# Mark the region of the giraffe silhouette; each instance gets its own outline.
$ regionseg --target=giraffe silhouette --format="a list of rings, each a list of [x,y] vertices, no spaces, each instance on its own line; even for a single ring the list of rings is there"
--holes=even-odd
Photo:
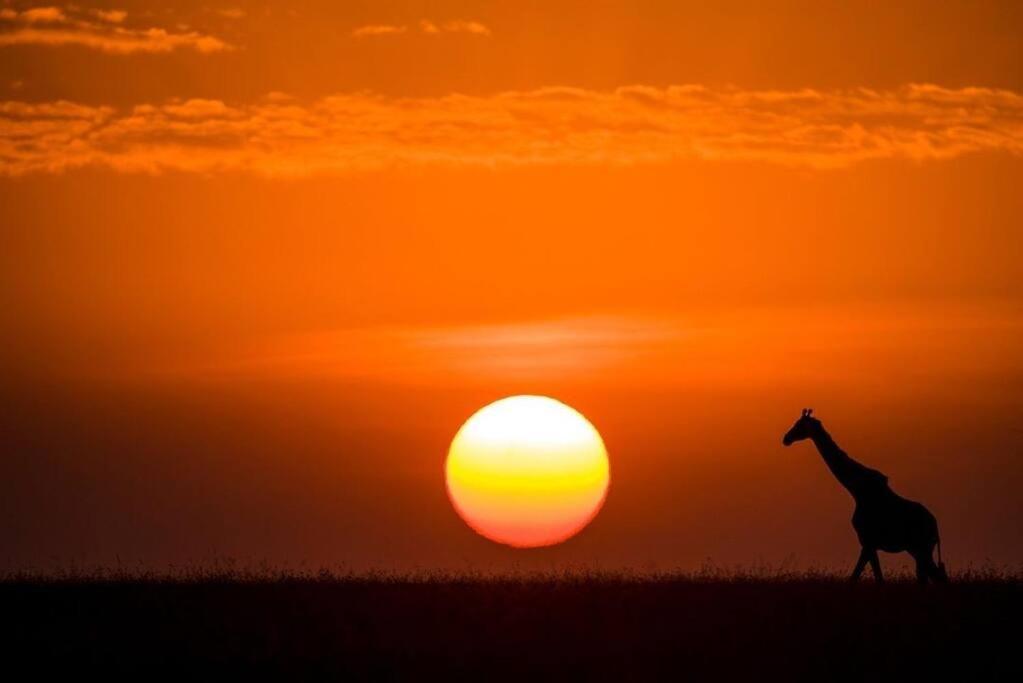
[[[824,461],[837,480],[853,497],[856,507],[851,521],[862,548],[850,580],[857,581],[868,562],[871,566],[876,582],[884,581],[877,551],[896,552],[908,552],[916,562],[916,575],[920,583],[931,581],[943,583],[949,580],[941,559],[940,540],[936,518],[921,504],[899,496],[889,488],[887,476],[852,459],[835,442],[823,427],[821,421],[813,417],[811,409],[804,409],[800,418],[783,437],[783,445],[788,446],[795,442],[807,439],[812,440]],[[932,554],[937,545],[938,563],[934,562]]]

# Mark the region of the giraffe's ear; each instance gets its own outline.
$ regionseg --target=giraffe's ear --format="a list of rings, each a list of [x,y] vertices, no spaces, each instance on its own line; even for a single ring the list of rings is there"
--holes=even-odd
[[[806,415],[807,417],[811,417],[813,412],[813,409],[811,408],[806,410]]]
[[[808,409],[804,408],[803,408],[801,412],[801,416],[804,417],[808,416],[809,412]]]

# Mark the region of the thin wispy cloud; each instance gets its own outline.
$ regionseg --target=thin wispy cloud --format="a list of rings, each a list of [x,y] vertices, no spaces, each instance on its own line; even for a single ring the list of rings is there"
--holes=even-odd
[[[842,167],[874,159],[938,160],[985,152],[1023,154],[1023,94],[986,88],[949,89],[931,85],[913,85],[889,92],[860,89],[845,91],[758,91],[689,85],[664,88],[633,86],[610,91],[558,88],[508,92],[485,96],[452,95],[438,98],[393,98],[361,93],[328,97],[305,103],[275,95],[245,106],[198,99],[135,106],[127,110],[67,102],[33,103],[10,101],[0,103],[0,174],[58,172],[89,166],[132,172],[184,171],[191,172],[241,171],[273,176],[357,171],[406,166],[628,165],[686,160],[741,160],[820,168]]]
[[[351,32],[352,37],[359,38],[393,36],[401,35],[413,32],[428,35],[455,34],[465,34],[483,37],[491,37],[491,30],[487,26],[478,21],[466,20],[452,20],[440,22],[424,19],[414,25],[375,24],[358,27]]]
[[[1023,332],[1019,309],[995,304],[915,308],[899,305],[839,309],[817,306],[751,308],[726,312],[694,312],[686,316],[611,314],[467,325],[404,325],[315,330],[299,333],[223,341],[184,353],[132,359],[117,358],[97,372],[103,375],[143,378],[225,379],[247,377],[307,377],[400,382],[472,382],[554,380],[638,382],[646,384],[708,382],[714,385],[788,381],[803,376],[816,382],[857,381],[859,370],[839,364],[823,373],[819,366],[793,367],[792,361],[827,348],[839,358],[857,354],[862,339],[883,339],[897,360],[888,372],[910,372],[919,359],[919,339],[934,336],[946,340],[944,368],[952,372],[968,374],[998,366],[1004,352],[993,346],[989,354],[964,354],[961,349],[974,343],[977,330],[1018,339]],[[809,325],[816,331],[813,339],[793,339],[792,328]]]
[[[76,46],[97,50],[111,54],[162,53],[186,48],[202,53],[211,53],[229,50],[232,46],[218,38],[195,31],[183,30],[175,31],[157,27],[130,27],[125,25],[129,18],[128,13],[122,10],[82,9],[71,6],[64,8],[50,6],[30,8],[20,11],[9,8],[0,9],[0,46],[30,45],[55,47]]]
[[[489,37],[491,33],[490,29],[485,25],[479,22],[475,21],[456,20],[438,23],[427,20],[422,20],[419,25],[421,32],[429,34],[454,33],[463,33]]]
[[[67,17],[62,9],[55,7],[37,7],[26,9],[19,13],[13,10],[8,10],[3,16],[4,18],[19,19],[26,23],[63,23],[67,21]]]
[[[235,20],[244,18],[246,14],[245,10],[237,7],[229,7],[227,8],[222,8],[214,10],[216,14],[228,19],[233,19]]]
[[[352,36],[357,38],[392,35],[402,34],[408,31],[406,26],[386,25],[368,25],[357,28],[352,31]]]
[[[127,12],[122,10],[107,10],[97,9],[91,12],[100,20],[112,23],[119,24],[123,23],[127,18]]]
[[[149,377],[315,376],[402,381],[447,378],[466,378],[584,377],[598,370],[630,363],[675,348],[702,331],[680,329],[674,321],[615,316],[597,316],[492,324],[444,326],[398,326],[325,330],[255,339],[225,348],[201,350],[194,358],[165,358],[135,366],[129,362],[120,371]]]

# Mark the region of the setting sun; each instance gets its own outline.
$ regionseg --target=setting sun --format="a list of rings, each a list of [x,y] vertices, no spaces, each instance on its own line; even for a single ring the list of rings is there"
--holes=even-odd
[[[535,547],[557,544],[575,535],[593,519],[603,504],[609,484],[609,463],[604,443],[593,425],[577,411],[556,400],[540,396],[513,396],[493,403],[476,412],[461,428],[453,440],[446,463],[447,490],[455,509],[472,528],[488,539],[516,547]]]

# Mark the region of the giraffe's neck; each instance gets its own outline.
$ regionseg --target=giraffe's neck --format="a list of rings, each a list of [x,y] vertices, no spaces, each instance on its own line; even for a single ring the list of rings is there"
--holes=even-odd
[[[859,484],[863,483],[860,474],[866,468],[851,458],[841,449],[824,429],[822,426],[810,437],[829,469],[838,481],[855,499],[858,495]]]

